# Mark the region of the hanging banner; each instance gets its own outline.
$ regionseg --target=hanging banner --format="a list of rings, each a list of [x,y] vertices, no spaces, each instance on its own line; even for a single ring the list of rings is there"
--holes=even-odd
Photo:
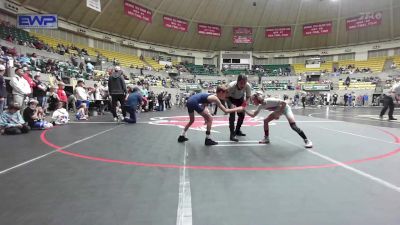
[[[251,36],[246,36],[234,35],[233,38],[233,43],[236,44],[249,44],[253,43],[253,37]]]
[[[137,19],[145,21],[149,23],[153,22],[152,21],[152,11],[148,9],[131,2],[129,0],[125,0],[124,3],[124,11],[126,15],[137,18]]]
[[[317,35],[328,34],[332,32],[332,21],[328,21],[330,22],[317,23],[311,24],[307,24],[303,26],[303,35],[306,36]]]
[[[99,12],[101,12],[101,4],[100,0],[87,0],[86,3],[87,7]]]
[[[252,28],[248,27],[234,27],[233,30],[233,34],[236,35],[252,35]]]
[[[198,34],[203,35],[218,37],[222,36],[221,35],[221,27],[216,25],[204,24],[198,24]]]
[[[278,38],[287,37],[291,37],[291,27],[289,26],[287,27],[269,27],[265,29],[265,37],[270,38]]]
[[[346,19],[346,26],[347,30],[350,30],[363,28],[372,26],[376,26],[380,25],[382,21],[383,13],[381,12],[373,12],[369,13],[364,13],[359,16]]]
[[[184,20],[177,18],[169,16],[164,15],[163,17],[164,27],[180,31],[187,32],[188,30],[188,22]]]

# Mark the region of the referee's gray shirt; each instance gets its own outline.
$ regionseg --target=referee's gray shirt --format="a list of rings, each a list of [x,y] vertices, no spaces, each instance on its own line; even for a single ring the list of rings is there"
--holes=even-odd
[[[229,97],[230,97],[234,99],[240,99],[244,97],[244,96],[246,92],[246,98],[249,98],[251,95],[251,87],[249,83],[247,81],[245,88],[244,88],[241,90],[238,89],[236,85],[237,83],[237,81],[232,81],[234,82],[229,83],[228,87],[228,91]]]

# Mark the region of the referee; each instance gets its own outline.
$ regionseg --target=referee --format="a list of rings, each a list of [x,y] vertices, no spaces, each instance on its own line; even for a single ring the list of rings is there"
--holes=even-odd
[[[388,117],[389,117],[388,120],[397,120],[397,119],[393,117],[394,107],[394,99],[396,102],[399,98],[400,94],[400,83],[398,83],[393,85],[388,94],[384,96],[383,103],[384,106],[383,109],[382,109],[379,117],[382,119],[383,119],[383,115],[385,114],[387,109],[389,108]]]
[[[237,107],[241,106],[249,101],[251,96],[251,87],[247,80],[247,75],[239,75],[236,81],[231,82],[228,86],[228,97],[226,101],[228,108],[234,108],[234,104]],[[236,130],[235,127],[235,113],[230,113],[229,118],[230,140],[236,142],[240,141],[235,136],[246,136],[240,129],[242,125],[244,120],[245,114],[244,112],[237,112],[238,118],[236,125]]]

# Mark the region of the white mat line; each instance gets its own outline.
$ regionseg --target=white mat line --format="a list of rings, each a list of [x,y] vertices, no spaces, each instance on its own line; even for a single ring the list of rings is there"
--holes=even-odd
[[[179,190],[179,196],[177,214],[177,219],[176,224],[179,225],[192,225],[192,208],[191,199],[190,180],[187,169],[186,168],[186,159],[188,156],[187,148],[187,144],[185,143],[183,163],[183,168],[180,169]]]
[[[359,137],[372,140],[381,142],[390,144],[399,145],[400,145],[400,143],[393,142],[389,141],[387,141],[380,139],[372,137],[356,134],[349,132],[338,130],[327,128],[320,127],[316,126],[311,126],[314,127],[326,130],[335,132],[340,133],[346,134]]]
[[[221,144],[223,145],[217,144],[219,145],[215,145],[212,147],[245,147],[260,146],[265,146],[265,144]]]
[[[69,144],[56,149],[50,152],[34,158],[9,168],[2,171],[0,171],[0,175],[4,174],[12,170],[28,164],[45,157],[50,155],[62,149],[67,148],[79,143],[97,136],[110,131],[116,128],[118,126],[111,128],[95,134],[82,139],[81,139]]]
[[[400,187],[397,186],[393,184],[382,179],[367,173],[355,168],[345,164],[332,158],[322,154],[310,149],[306,150],[312,154],[318,157],[335,164],[354,173],[364,177],[376,183],[386,187],[400,193]],[[276,137],[294,146],[300,147],[304,147],[299,145],[298,145],[286,140],[282,138]]]

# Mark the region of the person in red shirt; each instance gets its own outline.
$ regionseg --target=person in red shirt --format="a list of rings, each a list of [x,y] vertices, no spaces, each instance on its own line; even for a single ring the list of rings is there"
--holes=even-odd
[[[68,98],[65,91],[64,90],[65,84],[61,82],[57,84],[59,85],[58,86],[57,95],[60,101],[61,102],[62,102],[64,107],[66,107],[68,100]]]

